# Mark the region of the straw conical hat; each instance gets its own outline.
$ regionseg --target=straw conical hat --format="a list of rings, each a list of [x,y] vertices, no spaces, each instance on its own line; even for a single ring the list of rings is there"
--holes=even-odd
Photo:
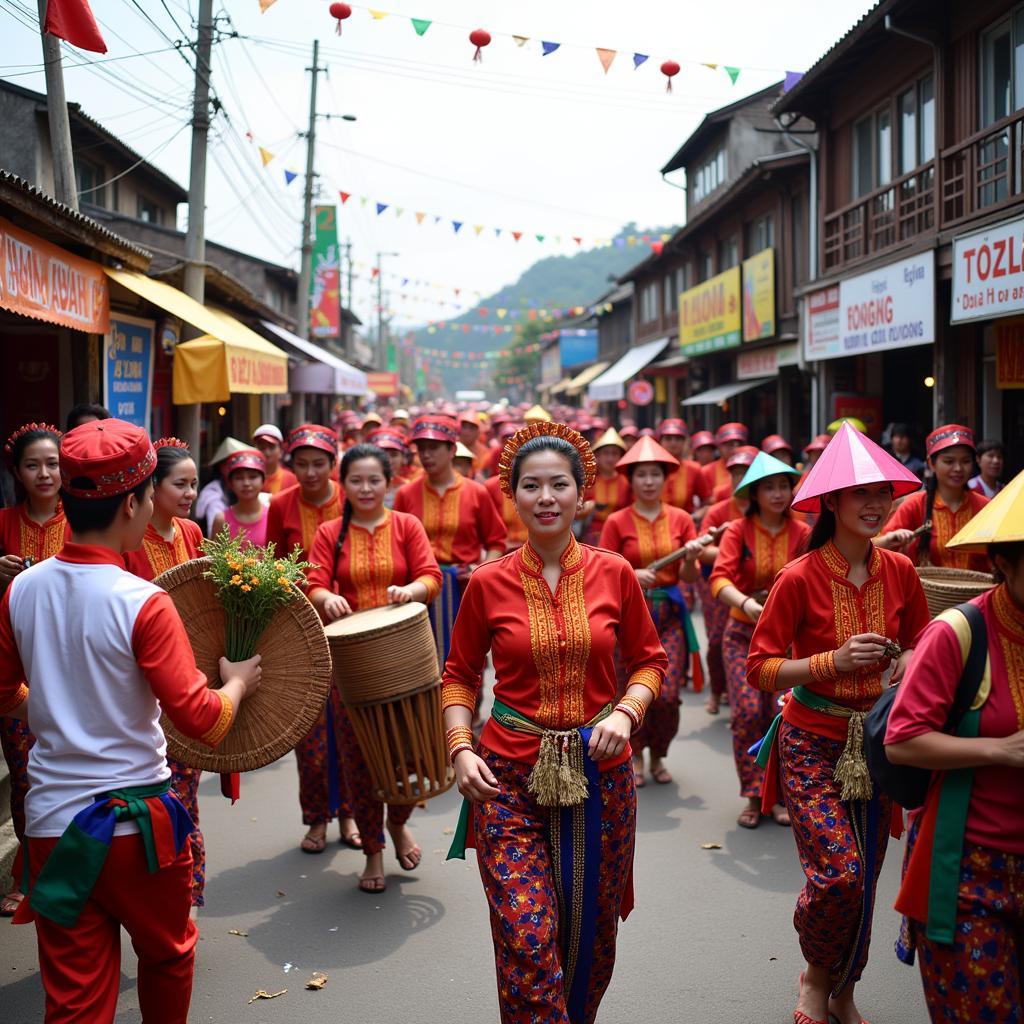
[[[750,488],[765,478],[781,474],[797,477],[801,475],[792,467],[771,455],[762,451],[758,453],[749,467],[739,485],[733,492],[733,496],[737,498],[748,498]]]
[[[817,512],[819,498],[823,495],[856,485],[886,482],[893,483],[894,498],[903,497],[919,489],[922,482],[896,459],[847,422],[843,422],[817,461],[804,478],[794,497],[792,509],[802,512]]]
[[[231,454],[251,448],[251,445],[241,441],[233,437],[229,436],[223,440],[210,460],[209,465],[214,466],[223,461]]]
[[[538,404],[537,404],[527,410],[523,415],[524,421],[528,424],[532,422],[552,422],[552,416]]]
[[[456,443],[454,455],[454,458],[463,458],[471,460],[475,458],[474,453],[465,445],[461,441]]]
[[[642,436],[633,446],[619,461],[616,467],[619,472],[625,473],[629,466],[644,463],[653,463],[662,465],[667,475],[679,467],[679,461],[652,437]]]
[[[1018,475],[982,509],[948,542],[947,546],[963,550],[984,551],[989,544],[1024,541],[1024,471]]]
[[[624,451],[627,449],[624,441],[617,431],[613,428],[609,427],[591,446],[594,451],[605,446],[614,446],[619,448]]]

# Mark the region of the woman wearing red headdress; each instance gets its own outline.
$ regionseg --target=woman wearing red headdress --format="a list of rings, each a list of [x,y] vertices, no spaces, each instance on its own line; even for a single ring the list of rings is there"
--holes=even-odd
[[[386,509],[384,501],[392,468],[388,453],[370,442],[351,447],[341,460],[340,477],[345,496],[342,518],[322,525],[316,532],[309,558],[315,565],[308,573],[309,598],[325,622],[331,622],[357,611],[413,601],[429,604],[439,593],[441,574],[422,526],[414,516]],[[336,718],[340,753],[354,815],[361,836],[366,865],[358,887],[368,893],[381,893],[386,887],[382,854],[384,846],[384,804],[375,798],[368,767],[346,711],[342,705]],[[401,867],[408,872],[417,868],[422,854],[407,826],[413,804],[388,806],[387,826]],[[381,430],[369,436],[380,437]]]
[[[992,569],[986,554],[945,548],[947,543],[988,503],[988,498],[967,486],[974,472],[976,447],[973,432],[965,426],[952,424],[938,427],[927,436],[925,444],[927,460],[933,474],[927,481],[924,491],[911,495],[895,511],[886,526],[887,532],[876,541],[880,546],[904,551],[915,564],[965,569],[988,573]]]
[[[873,790],[863,751],[863,718],[881,694],[886,673],[890,682],[903,678],[914,643],[929,619],[927,603],[914,567],[906,557],[872,544],[895,499],[918,488],[920,482],[895,459],[845,422],[795,496],[794,509],[819,513],[805,554],[788,564],[778,575],[752,635],[746,677],[750,686],[772,694],[792,689],[759,749],[758,762],[765,770],[762,805],[766,814],[777,801],[780,782],[806,880],[793,917],[805,961],[794,1024],[825,1024],[831,1015],[844,1024],[863,1020],[854,1002],[854,989],[867,961],[876,886],[894,816],[891,801]]]
[[[268,505],[261,498],[266,472],[266,463],[263,455],[255,449],[248,449],[230,454],[225,461],[223,470],[228,488],[235,502],[214,517],[211,535],[216,537],[227,525],[231,538],[240,537],[254,546],[261,547],[266,544]]]
[[[154,442],[157,459],[153,477],[153,512],[140,549],[124,553],[125,569],[146,580],[152,580],[167,570],[201,556],[202,531],[196,523],[188,518],[198,492],[198,476],[195,463],[186,444],[175,438],[163,438]],[[198,789],[202,771],[168,757],[171,773],[171,785],[189,813],[194,829],[189,838],[192,855],[192,908],[203,907],[206,871],[205,843],[199,825]]]
[[[492,919],[501,1024],[527,1024],[532,1021],[593,1022],[613,971],[618,923],[632,908],[631,869],[637,821],[629,742],[659,687],[667,662],[634,572],[619,555],[576,542],[571,529],[595,470],[592,451],[581,435],[562,424],[534,422],[505,445],[500,470],[505,494],[513,499],[530,535],[521,549],[482,566],[470,577],[456,625],[441,689],[449,747],[460,792],[467,798],[449,857],[462,857],[466,845],[473,845]],[[470,725],[488,650],[495,665],[494,706],[477,748]],[[626,692],[617,701],[616,647],[628,673]]]
[[[710,594],[729,610],[721,644],[729,694],[734,759],[740,782],[741,795],[749,801],[737,819],[740,827],[755,828],[760,824],[763,772],[749,751],[769,728],[776,712],[773,694],[751,688],[746,680],[746,663],[753,629],[777,573],[802,551],[811,530],[788,513],[797,472],[771,455],[760,452],[733,493],[736,498],[749,501],[745,515],[730,524],[719,541],[718,553],[710,579]],[[790,825],[788,814],[783,806],[775,803],[770,812],[779,825]]]
[[[739,446],[748,444],[749,430],[743,423],[732,422],[724,424],[717,429],[714,439],[719,455],[717,459],[701,467],[701,472],[697,484],[699,497],[704,504],[711,502],[717,489],[730,484],[730,476],[727,465],[728,459]]]
[[[298,546],[302,559],[307,559],[317,530],[324,523],[340,518],[342,511],[341,487],[333,478],[338,457],[339,439],[334,430],[317,424],[305,424],[291,431],[288,438],[288,452],[299,484],[274,496],[268,509],[267,542],[274,543],[277,554],[288,555]],[[327,825],[334,816],[339,817],[342,842],[354,849],[362,849],[362,842],[348,808],[334,726],[340,704],[336,689],[332,686],[327,706],[309,733],[295,748],[299,777],[299,798],[303,823],[309,829],[299,845],[304,853],[319,854],[325,850]]]
[[[371,432],[367,438],[367,443],[374,445],[387,453],[390,467],[390,474],[384,500],[384,507],[390,509],[394,507],[394,500],[399,488],[408,482],[406,459],[408,448],[403,435],[397,428],[383,427]]]
[[[16,430],[5,444],[4,451],[22,493],[22,500],[8,508],[0,509],[0,597],[17,575],[34,564],[59,553],[68,532],[60,498],[59,449],[61,433],[57,428],[46,424],[29,423]],[[24,801],[29,788],[28,757],[34,739],[26,721],[3,716],[0,720],[0,744],[10,772],[10,804],[12,821],[19,841],[24,837]],[[16,884],[0,901],[0,916],[12,916],[23,897]],[[20,878],[20,853],[13,873],[16,883]]]
[[[676,418],[669,418],[661,422],[657,432],[657,440],[679,463],[679,468],[670,473],[665,485],[664,496],[666,502],[691,514],[695,512],[700,501],[698,491],[701,466],[687,457],[688,430],[684,420]]]
[[[617,469],[628,478],[635,498],[633,504],[612,514],[605,523],[599,546],[622,555],[634,568],[635,574],[651,605],[660,640],[668,657],[668,667],[658,696],[650,708],[644,725],[632,739],[634,771],[637,785],[643,785],[643,748],[650,749],[650,769],[654,781],[662,785],[673,780],[663,761],[679,726],[680,691],[691,666],[697,691],[702,685],[699,651],[685,600],[679,588],[679,580],[694,581],[697,574],[696,562],[700,549],[695,542],[686,557],[657,570],[650,568],[653,562],[695,541],[696,531],[691,515],[661,500],[666,478],[678,465],[677,460],[652,438],[643,438],[619,461]]]

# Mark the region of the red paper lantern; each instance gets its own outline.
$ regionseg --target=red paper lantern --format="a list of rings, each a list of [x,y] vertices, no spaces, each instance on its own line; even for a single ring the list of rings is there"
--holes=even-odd
[[[336,33],[340,35],[342,31],[342,22],[351,16],[352,12],[352,8],[349,4],[341,2],[335,2],[330,4],[329,11],[330,15],[337,21]]]
[[[667,79],[666,92],[672,92],[672,78],[679,73],[681,69],[679,63],[675,61],[670,60],[662,63],[660,69]]]
[[[474,29],[469,36],[469,40],[476,48],[473,59],[476,63],[482,61],[482,48],[490,44],[491,40],[491,34],[483,29]]]

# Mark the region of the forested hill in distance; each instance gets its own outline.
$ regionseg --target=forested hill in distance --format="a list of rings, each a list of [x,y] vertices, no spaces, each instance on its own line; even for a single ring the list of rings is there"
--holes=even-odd
[[[650,242],[641,241],[645,234],[651,242],[675,232],[675,227],[638,228],[629,223],[617,234],[616,239],[635,238],[635,245],[615,244],[581,251],[571,255],[560,255],[543,258],[527,269],[516,282],[476,301],[462,315],[444,320],[446,324],[492,324],[500,322],[512,326],[521,321],[522,311],[533,309],[558,309],[592,304],[611,287],[614,279],[647,257],[651,253]],[[429,333],[424,325],[411,331],[417,345],[450,350],[501,348],[511,343],[511,335],[491,336],[475,332],[469,334],[447,329]],[[519,310],[520,317],[499,319],[496,309]],[[481,307],[487,310],[486,316],[477,312]]]

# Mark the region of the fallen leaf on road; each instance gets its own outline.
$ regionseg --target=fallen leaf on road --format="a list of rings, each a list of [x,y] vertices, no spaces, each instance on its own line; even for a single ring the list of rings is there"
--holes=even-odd
[[[710,850],[714,850],[722,848],[721,844],[712,842],[711,842],[701,844],[701,849]]]
[[[277,897],[283,897],[286,895],[285,891],[281,890],[277,890]]]
[[[273,993],[270,993],[261,989],[255,992],[248,1002],[250,1004],[258,1000],[267,1000],[276,998],[283,995],[287,992],[287,988]]]
[[[319,971],[315,971],[306,983],[306,989],[313,990],[319,990],[325,987],[328,977],[325,973]]]
[[[448,835],[454,834],[454,829],[450,827],[443,829],[443,834]]]
[[[240,929],[229,929],[227,934],[231,935],[243,937],[248,937],[249,933],[247,931]]]

